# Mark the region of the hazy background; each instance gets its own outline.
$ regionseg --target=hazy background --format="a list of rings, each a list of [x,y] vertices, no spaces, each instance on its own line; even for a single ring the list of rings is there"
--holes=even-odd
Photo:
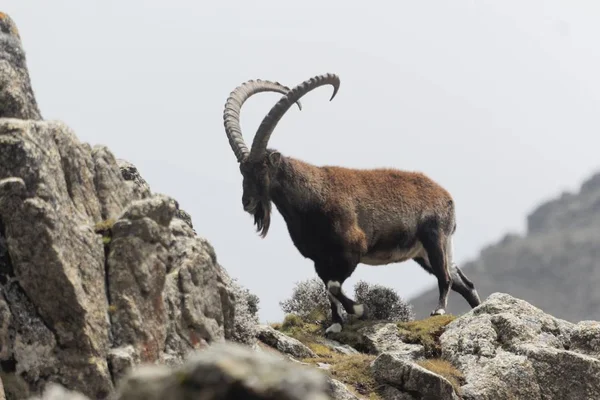
[[[261,299],[260,319],[274,321],[283,317],[278,302],[290,295],[295,282],[314,276],[313,264],[297,252],[277,211],[267,239],[257,237],[251,219],[241,207],[241,175],[224,133],[222,121],[223,105],[230,91],[249,78],[276,80],[290,86],[319,73],[334,72],[342,79],[337,99],[328,103],[331,87],[318,89],[303,99],[304,110],[291,109],[273,134],[270,146],[315,164],[337,164],[352,167],[391,167],[423,171],[447,188],[456,197],[458,220],[454,251],[459,263],[476,256],[480,248],[509,231],[522,232],[526,214],[538,203],[565,190],[576,189],[584,178],[600,167],[598,156],[600,119],[600,4],[596,1],[483,1],[421,2],[281,1],[75,1],[3,0],[1,8],[17,22],[27,55],[32,82],[44,118],[67,121],[83,142],[108,145],[115,155],[135,164],[154,191],[172,195],[191,216],[198,234],[209,239],[216,249],[220,264]],[[394,287],[402,296],[411,297],[436,283],[412,261],[383,267],[360,266],[344,287],[349,294],[358,279]],[[242,114],[242,128],[249,146],[259,122],[280,95],[263,93],[247,102]]]

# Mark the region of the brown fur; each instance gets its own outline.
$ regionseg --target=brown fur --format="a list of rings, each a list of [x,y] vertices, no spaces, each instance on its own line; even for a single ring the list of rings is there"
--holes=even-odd
[[[244,204],[256,204],[246,210],[254,215],[257,226],[263,237],[268,233],[272,201],[285,220],[292,241],[302,255],[314,261],[317,272],[324,282],[335,281],[341,283],[351,275],[358,263],[371,258],[380,264],[399,262],[412,258],[429,272],[437,276],[440,287],[440,304],[437,310],[444,310],[448,288],[452,286],[453,280],[449,270],[452,261],[447,248],[448,240],[456,228],[454,202],[449,192],[424,174],[387,168],[369,169],[354,169],[336,166],[316,166],[294,158],[282,156],[274,150],[268,150],[263,160],[243,163],[241,167],[244,183]],[[397,252],[414,248],[418,241],[423,242],[427,248],[439,253],[427,254],[437,260],[432,264],[410,256],[410,251],[404,258]],[[461,292],[472,305],[479,302],[471,282],[460,278],[463,274],[461,270],[454,289]],[[343,305],[347,312],[352,312],[356,304],[340,291],[331,295]],[[333,321],[339,323],[341,319],[336,313],[332,299]]]

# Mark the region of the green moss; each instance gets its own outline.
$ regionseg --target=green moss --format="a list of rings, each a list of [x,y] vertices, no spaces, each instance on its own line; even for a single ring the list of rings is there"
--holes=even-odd
[[[94,231],[97,233],[102,235],[102,241],[105,246],[111,243],[112,239],[111,229],[116,221],[113,219],[108,219],[97,223],[94,226]]]
[[[307,358],[301,361],[312,364],[325,363],[330,365],[329,369],[324,371],[333,378],[343,383],[361,396],[368,396],[369,399],[378,400],[381,398],[377,392],[379,386],[372,375],[370,365],[375,358],[373,355],[359,354],[345,355],[332,352],[328,357]]]
[[[456,317],[452,315],[443,315],[439,316],[432,316],[422,320],[406,322],[401,322],[397,323],[403,341],[407,343],[420,344],[424,346],[425,356],[428,358],[435,358],[440,356],[441,350],[439,343],[439,337],[444,331],[446,325],[453,321]]]
[[[460,386],[466,382],[462,373],[448,361],[441,359],[437,358],[435,359],[429,359],[418,361],[417,364],[447,379],[451,383],[455,390],[458,395],[461,394],[460,390]]]

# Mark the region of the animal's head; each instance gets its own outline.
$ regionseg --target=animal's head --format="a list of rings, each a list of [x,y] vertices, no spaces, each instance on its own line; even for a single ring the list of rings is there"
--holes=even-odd
[[[233,151],[240,165],[240,169],[243,179],[242,205],[245,211],[254,216],[254,222],[262,237],[266,236],[270,225],[271,209],[271,188],[275,184],[278,170],[281,164],[281,153],[267,148],[269,139],[277,124],[292,104],[296,103],[301,110],[300,98],[317,87],[330,84],[335,88],[330,100],[334,98],[339,88],[339,78],[333,74],[325,74],[310,79],[291,89],[276,82],[257,80],[250,80],[236,88],[230,95],[226,102],[223,116],[226,134]],[[246,146],[241,132],[240,121],[240,115],[241,107],[248,98],[255,94],[267,91],[277,92],[283,95],[264,118],[257,131],[250,150]]]

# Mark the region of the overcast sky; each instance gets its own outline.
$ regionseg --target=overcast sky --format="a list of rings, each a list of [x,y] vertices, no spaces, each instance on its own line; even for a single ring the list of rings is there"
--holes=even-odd
[[[192,216],[196,231],[214,244],[220,264],[261,299],[261,320],[274,321],[284,316],[277,303],[290,295],[295,282],[315,276],[312,261],[303,258],[293,246],[282,218],[276,211],[268,237],[261,240],[241,204],[241,174],[222,127],[223,104],[231,90],[248,79],[277,80],[290,87],[316,74],[334,72],[342,78],[338,96],[329,103],[331,87],[315,90],[303,99],[303,112],[292,107],[272,136],[270,146],[290,155],[319,165],[334,164],[352,167],[392,167],[425,172],[452,192],[457,205],[458,228],[455,238],[455,256],[462,263],[477,256],[481,248],[510,232],[524,232],[526,215],[541,202],[566,190],[575,190],[585,178],[599,169],[600,93],[600,4],[596,1],[502,0],[442,1],[251,1],[74,1],[4,0],[1,8],[15,20],[24,44],[34,89],[44,118],[64,120],[85,143],[107,145],[116,156],[134,162],[154,191],[172,195]],[[437,282],[411,261],[380,267],[361,265],[343,287],[349,295],[358,279],[391,286],[407,299]],[[242,127],[248,146],[261,119],[280,95],[265,93],[252,98],[242,111]]]

